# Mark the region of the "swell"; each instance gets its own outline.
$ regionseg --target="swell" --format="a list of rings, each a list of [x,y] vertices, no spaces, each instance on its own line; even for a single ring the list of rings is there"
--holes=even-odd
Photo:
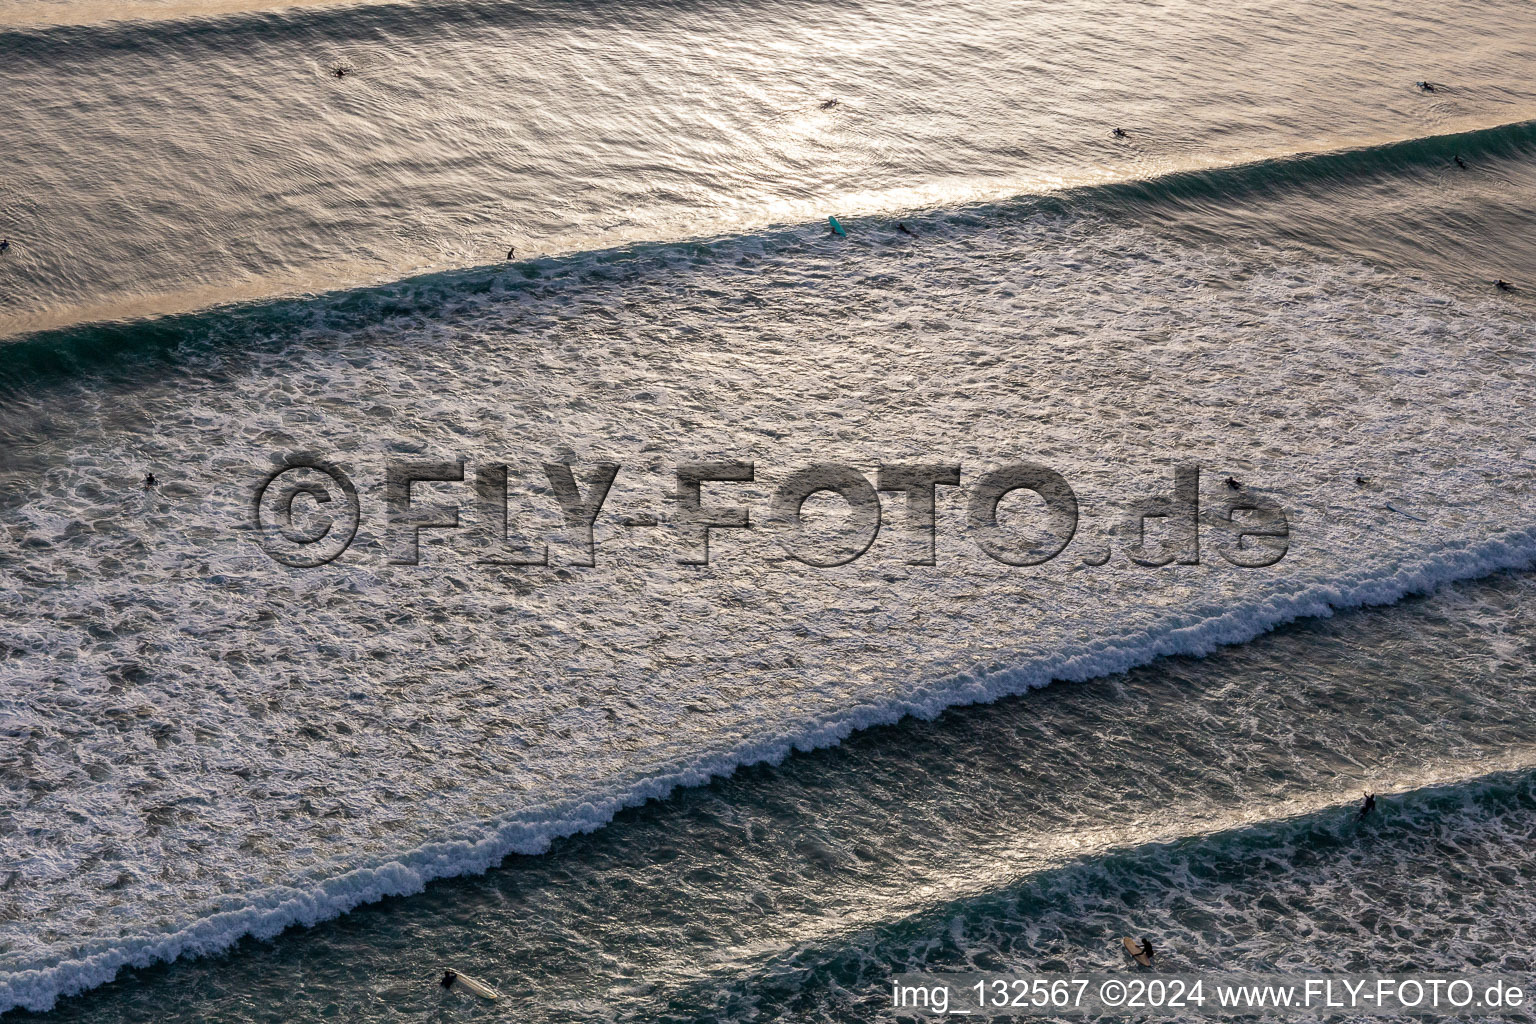
[[[706,260],[748,244],[764,251],[791,249],[821,235],[822,225],[776,225],[751,234],[671,242],[643,243],[527,261],[511,266],[475,267],[317,295],[272,299],[146,319],[78,324],[1,341],[0,396],[32,391],[88,374],[133,375],[169,365],[179,352],[269,344],[299,334],[344,331],[391,319],[443,319],[480,300],[515,301],[519,295],[552,287],[581,287],[581,272],[588,267],[623,265],[641,271],[680,256]],[[1445,166],[1456,154],[1481,163],[1536,162],[1536,119],[1458,133],[1418,138],[1341,151],[1297,155],[1209,169],[1174,172],[1154,178],[1072,188],[1057,193],[1024,195],[1005,201],[929,211],[907,219],[924,232],[964,232],[967,228],[1047,216],[1110,216],[1196,204],[1237,206],[1259,197],[1330,188],[1370,179],[1406,179]],[[854,234],[886,230],[888,218],[848,218]]]
[[[1085,649],[1063,652],[998,671],[960,675],[919,686],[907,697],[879,705],[864,705],[791,725],[781,731],[687,763],[666,766],[608,792],[583,794],[561,805],[490,821],[466,822],[456,831],[471,838],[432,844],[319,881],[309,889],[282,887],[243,897],[244,902],[171,931],[104,941],[68,960],[0,975],[0,1013],[19,1007],[42,1012],[61,998],[109,982],[122,968],[220,952],[246,936],[271,938],[293,925],[310,926],[387,897],[414,894],[436,879],[483,873],[511,854],[542,854],[555,839],[602,828],[622,809],[665,797],[678,788],[698,786],[748,765],[780,762],[792,753],[834,746],[854,732],[896,722],[908,716],[931,720],[950,707],[991,702],[1059,681],[1080,681],[1116,674],[1167,656],[1203,656],[1223,646],[1241,643],[1300,618],[1329,616],[1344,609],[1388,605],[1446,584],[1536,565],[1536,528],[1526,528],[1475,543],[1449,545],[1387,575],[1347,574],[1325,586],[1224,612],[1164,631],[1104,638]]]
[[[288,343],[296,334],[318,335],[349,331],[389,321],[448,319],[485,299],[513,302],[521,295],[569,285],[588,266],[659,263],[678,253],[708,253],[698,242],[648,243],[505,265],[433,273],[384,284],[306,296],[274,298],[152,318],[88,323],[39,332],[0,342],[0,397],[30,392],[89,375],[131,379],[143,373],[174,365],[181,353]],[[780,236],[758,236],[767,246],[785,240]]]
[[[169,17],[0,28],[0,48],[13,68],[90,66],[105,58],[174,48],[190,60],[205,55],[223,56],[255,46],[291,48],[291,44],[363,44],[376,41],[403,45],[413,38],[422,39],[557,20],[564,24],[586,14],[604,18],[604,5],[596,0],[566,0],[557,6],[538,7],[509,0],[335,0],[327,5],[182,14]],[[627,4],[626,17],[643,18],[646,10],[701,6],[701,0],[687,0],[683,3],[653,0],[637,9]]]
[[[505,23],[509,15],[526,20],[531,13],[525,8],[494,0],[439,0],[435,2],[338,3],[328,7],[238,11],[219,14],[0,29],[0,50],[18,70],[29,67],[49,68],[90,67],[105,58],[176,48],[189,58],[249,49],[255,40],[266,46],[312,43],[366,42],[404,36],[470,30]]]
[[[735,977],[716,978],[672,995],[667,1020],[692,1018],[691,1008],[711,1004],[728,1020],[748,1004],[769,1020],[785,1001],[802,1010],[832,987],[854,992],[879,990],[891,975],[907,971],[1008,970],[1019,959],[1046,962],[1041,970],[1105,970],[1120,965],[1119,934],[1164,935],[1164,958],[1176,948],[1173,970],[1195,967],[1224,971],[1337,970],[1309,958],[1328,955],[1319,935],[1307,931],[1308,951],[1298,957],[1281,935],[1264,942],[1223,929],[1221,949],[1205,949],[1181,918],[1187,914],[1206,928],[1215,928],[1209,905],[1220,902],[1223,912],[1272,914],[1282,884],[1294,891],[1346,881],[1392,929],[1391,900],[1381,900],[1379,891],[1396,880],[1365,877],[1374,861],[1396,866],[1402,857],[1444,856],[1450,849],[1466,857],[1465,845],[1526,846],[1536,810],[1536,769],[1521,765],[1380,796],[1376,815],[1361,823],[1352,803],[1317,806],[1210,832],[1154,839],[1139,844],[1087,853],[1062,866],[1031,874],[1000,888],[959,896],[853,936],[838,936],[766,958]],[[1522,896],[1502,891],[1522,866],[1502,865],[1463,894],[1469,903],[1509,904]],[[1382,969],[1398,955],[1377,935],[1351,927],[1345,937],[1370,942],[1353,955]],[[1442,966],[1452,970],[1530,970],[1525,948],[1507,950],[1513,962],[1456,961]],[[1456,920],[1469,910],[1459,906],[1417,908]],[[1463,886],[1476,868],[1462,862],[1453,874]],[[1350,908],[1336,905],[1337,917],[1348,921]],[[1426,940],[1417,934],[1406,945],[1417,947]],[[1265,927],[1249,922],[1262,940]],[[1430,965],[1416,956],[1417,970]]]
[[[1288,191],[1392,177],[1411,177],[1426,171],[1441,171],[1459,156],[1481,164],[1499,161],[1521,162],[1536,159],[1536,120],[1524,120],[1467,131],[1420,137],[1319,153],[1303,153],[1210,169],[1179,171],[1149,179],[1109,183],[1070,190],[1061,197],[1067,205],[1114,209],[1206,202],[1229,202]]]

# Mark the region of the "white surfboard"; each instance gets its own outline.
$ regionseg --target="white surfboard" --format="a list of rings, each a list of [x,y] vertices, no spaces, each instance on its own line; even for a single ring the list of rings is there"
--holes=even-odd
[[[1388,502],[1384,507],[1388,510],[1415,521],[1422,523],[1429,522],[1425,519],[1396,507]]]
[[[500,993],[493,987],[485,983],[456,970],[450,969],[445,973],[452,976],[450,987],[461,987],[467,991],[481,998],[493,1001],[500,998]]]

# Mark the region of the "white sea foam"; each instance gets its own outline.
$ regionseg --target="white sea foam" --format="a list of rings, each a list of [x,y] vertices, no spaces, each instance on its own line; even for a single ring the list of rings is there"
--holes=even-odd
[[[5,523],[0,721],[13,740],[0,764],[10,821],[0,847],[17,874],[6,891],[0,1005],[40,1009],[134,965],[219,949],[245,934],[264,936],[547,846],[553,837],[599,827],[619,809],[751,763],[837,742],[855,729],[1243,640],[1293,618],[1377,602],[1536,560],[1536,530],[1518,512],[1530,488],[1528,324],[1358,266],[1293,265],[1267,255],[1185,250],[1133,232],[1056,221],[949,227],[935,217],[916,245],[857,224],[851,241],[747,239],[627,261],[572,261],[525,295],[466,297],[436,318],[300,340],[275,352],[202,353],[173,381],[75,396],[76,424],[36,424],[27,454],[0,484],[19,497]],[[806,462],[961,461],[968,482],[985,466],[1026,458],[1054,467],[1077,489],[1084,515],[1078,539],[1050,566],[1017,570],[985,560],[968,541],[955,495],[941,489],[939,565],[914,568],[898,505],[887,502],[887,530],[860,562],[832,571],[789,563],[766,533],[720,531],[709,570],[677,565],[674,537],[615,525],[622,514],[668,516],[672,466],[694,458],[755,458],[758,483],[712,486],[709,500],[765,510],[773,484]],[[513,464],[514,515],[525,530],[559,521],[529,484],[543,458],[613,459],[625,465],[598,526],[598,565],[526,570],[485,569],[463,547],[428,542],[423,566],[387,566],[380,548],[383,459],[398,454]],[[1236,570],[1208,551],[1204,566],[1146,569],[1081,564],[1138,495],[1167,490],[1171,461],[1194,461],[1281,501],[1291,514],[1292,551],[1271,569]],[[355,474],[365,509],[358,544],[336,565],[300,572],[271,564],[244,528],[251,485],[272,451],[330,451]],[[167,481],[162,495],[140,499],[134,481],[145,464]],[[1389,501],[1428,521],[1406,520],[1382,508]]]

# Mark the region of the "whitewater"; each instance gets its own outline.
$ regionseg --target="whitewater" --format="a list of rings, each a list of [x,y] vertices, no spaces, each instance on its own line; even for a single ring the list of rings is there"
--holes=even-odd
[[[6,76],[0,258],[0,1009],[85,1021],[471,1015],[431,985],[445,961],[503,984],[528,1020],[887,1020],[869,999],[896,970],[1113,967],[1116,936],[1155,928],[1187,966],[1357,970],[1362,962],[1520,970],[1536,819],[1532,657],[1536,218],[1536,95],[1528,4],[1186,5],[774,2],[750,4],[22,0],[0,13]],[[831,461],[874,480],[893,464],[959,465],[962,486],[937,488],[934,565],[894,491],[868,551],[832,569],[792,559],[769,512],[775,489],[800,468]],[[257,487],[284,460],[308,453],[354,481],[362,515],[346,552],[312,569],[275,562],[251,517]],[[1079,521],[1066,549],[1041,566],[1005,566],[981,552],[966,495],[987,471],[1023,461],[1049,467],[1074,489]],[[1136,565],[1139,508],[1200,467],[1199,564]],[[677,466],[751,461],[754,480],[704,485],[705,504],[749,509],[751,528],[713,530],[708,566],[684,564]],[[464,482],[416,484],[415,500],[459,525],[422,531],[420,565],[392,564],[385,469],[402,462],[464,463]],[[1223,507],[1240,496],[1285,510],[1285,556],[1256,569],[1223,558]],[[568,463],[582,482],[604,461],[621,467],[594,526],[595,565],[564,523],[542,464]],[[490,565],[475,472],[504,464],[513,532],[549,549],[547,566]],[[831,544],[848,507],[824,492],[805,506],[812,542]],[[1000,506],[1004,531],[1039,532],[1041,504],[1017,491]],[[1384,792],[1379,832],[1345,827],[1357,790]]]
[[[1516,515],[1530,488],[1528,329],[1522,317],[1357,264],[1332,266],[1194,250],[1095,222],[964,214],[919,220],[918,244],[855,221],[861,240],[839,248],[814,230],[548,265],[533,292],[469,297],[439,317],[396,320],[253,351],[182,352],[176,373],[133,382],[130,402],[66,379],[7,416],[24,458],[6,475],[16,528],[8,532],[4,720],[16,774],[5,860],[19,867],[8,893],[23,911],[5,924],[7,1003],[37,1008],[135,965],[304,924],[600,826],[619,809],[747,764],[827,744],[867,726],[1245,640],[1284,621],[1402,596],[1531,562],[1536,533]],[[906,566],[903,537],[882,535],[863,559],[833,571],[793,563],[759,532],[718,540],[708,569],[677,565],[675,540],[617,525],[624,511],[667,513],[651,489],[675,460],[730,457],[786,468],[831,459],[871,469],[880,461],[1045,462],[1072,481],[1084,513],[1079,535],[1109,538],[1134,496],[1167,490],[1175,461],[1207,466],[1207,488],[1232,472],[1287,508],[1291,550],[1271,568],[1238,570],[1210,554],[1201,566],[1085,565],[1080,544],[1038,569],[999,566],[967,545],[957,503],[940,501],[938,565]],[[322,449],[353,468],[367,494],[389,453],[477,462],[612,459],[649,470],[617,480],[596,530],[604,560],[591,569],[469,570],[449,539],[424,537],[422,566],[386,565],[380,521],[366,517],[351,555],[314,571],[274,564],[249,535],[249,492],[271,451]],[[161,492],[141,496],[135,475],[149,464],[166,480]],[[771,480],[738,485],[743,504],[765,506]]]

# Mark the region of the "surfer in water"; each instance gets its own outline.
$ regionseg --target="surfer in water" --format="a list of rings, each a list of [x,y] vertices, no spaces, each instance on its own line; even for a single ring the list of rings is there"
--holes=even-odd
[[[144,490],[150,490],[156,487],[158,483],[157,479],[152,472],[147,472],[143,482],[143,486]]]
[[[1118,127],[1113,128],[1111,133],[1114,138],[1127,138],[1129,134],[1125,129]]]
[[[1414,84],[1422,91],[1425,92],[1435,92],[1436,90],[1435,86],[1431,83],[1427,81],[1419,81]]]
[[[511,246],[508,250],[506,256],[506,260],[510,261],[514,260],[515,256],[515,246]]]
[[[898,222],[897,228],[901,232],[909,236],[916,237],[915,233],[902,222]]]
[[[9,239],[0,239],[0,253],[6,252],[9,248],[11,243],[10,243]]]
[[[841,102],[836,98],[829,98],[820,105],[820,109],[825,110],[829,110],[838,106]]]
[[[1146,957],[1149,962],[1154,961],[1156,954],[1152,940],[1146,936],[1141,939],[1142,952]]]
[[[1363,803],[1358,812],[1358,819],[1362,820],[1368,816],[1375,808],[1376,804],[1376,796],[1372,793],[1365,793]]]
[[[1358,475],[1354,478],[1357,486],[1365,487],[1370,483],[1369,478]]]
[[[451,988],[457,979],[457,974],[451,969],[445,971],[440,981],[440,985],[444,988]]]
[[[1225,484],[1229,490],[1238,490],[1242,488],[1242,484],[1230,476],[1225,479]]]
[[[1455,163],[1459,168],[1465,170],[1469,167],[1459,154],[1455,154],[1453,158]]]
[[[1516,288],[1511,284],[1503,279],[1499,279],[1495,281],[1495,286],[1498,290],[1506,292],[1513,292]]]

